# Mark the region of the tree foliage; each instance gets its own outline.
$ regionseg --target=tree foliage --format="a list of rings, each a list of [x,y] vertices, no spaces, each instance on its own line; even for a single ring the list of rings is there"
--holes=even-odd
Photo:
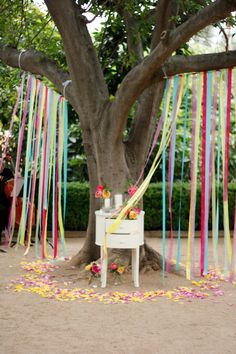
[[[50,56],[58,64],[67,70],[67,63],[66,65],[65,55],[61,38],[49,13],[44,13],[35,5],[33,1],[27,0],[18,1],[10,0],[1,0],[0,9],[1,16],[0,17],[0,40],[2,44],[9,45],[14,48],[25,50],[33,49],[38,50],[43,53]]]
[[[32,49],[37,50],[49,56],[62,67],[67,70],[67,67],[63,46],[60,36],[49,14],[43,13],[38,7],[34,5],[33,1],[25,0],[21,1],[5,0],[1,0],[0,5],[0,42],[4,45],[9,45],[13,48],[17,48],[21,50]],[[20,74],[19,70],[12,69],[6,66],[1,61],[0,66],[0,95],[1,99],[0,112],[0,119],[3,125],[6,129],[10,118],[17,94],[17,90],[20,80]],[[56,88],[45,77],[41,77],[45,82],[53,88]]]

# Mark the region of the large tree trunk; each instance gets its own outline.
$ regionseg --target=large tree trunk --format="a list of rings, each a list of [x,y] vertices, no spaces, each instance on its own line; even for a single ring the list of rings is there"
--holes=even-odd
[[[82,248],[71,260],[71,264],[77,266],[81,266],[99,258],[99,247],[95,245],[95,211],[100,208],[100,200],[95,200],[95,191],[98,184],[105,184],[112,190],[112,194],[119,192],[127,192],[128,181],[132,179],[133,176],[137,176],[137,164],[127,164],[127,154],[130,148],[127,149],[126,143],[119,139],[115,141],[110,137],[116,136],[116,126],[106,122],[111,122],[115,118],[108,105],[103,114],[102,118],[99,121],[104,123],[92,127],[83,132],[84,145],[86,153],[90,184],[90,197],[89,220],[85,242]],[[146,263],[154,269],[160,269],[162,262],[162,258],[160,254],[155,251],[150,247],[142,247],[140,261],[140,266],[145,267]],[[125,250],[120,251],[114,250],[115,254],[119,253],[119,257],[124,264],[128,265],[130,261],[130,253]],[[110,252],[110,257],[115,258],[113,252]],[[142,160],[139,165],[143,164],[145,160]],[[145,156],[144,151],[140,156]],[[147,147],[143,144],[143,150]],[[151,264],[151,257],[153,260],[153,264]]]

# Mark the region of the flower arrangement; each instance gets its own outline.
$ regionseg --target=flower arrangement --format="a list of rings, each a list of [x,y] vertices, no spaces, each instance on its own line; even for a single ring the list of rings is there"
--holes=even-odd
[[[140,208],[133,208],[128,210],[127,215],[130,220],[136,220],[138,216],[139,213],[140,215],[140,210],[141,212]]]
[[[130,220],[134,220],[138,218],[136,217],[140,214],[141,210],[137,205],[135,206],[127,211],[127,216]],[[137,192],[138,188],[136,185],[131,185],[128,189],[128,193],[130,198]]]
[[[101,275],[101,267],[98,263],[94,262],[92,262],[86,266],[85,269],[86,270],[90,272],[89,284],[91,284],[94,279],[99,279]]]
[[[104,185],[101,184],[96,187],[95,198],[99,199],[100,198],[106,199],[110,198],[111,194],[109,188],[105,185]]]
[[[121,275],[125,272],[125,266],[122,265],[117,261],[118,262],[114,262],[110,263],[109,268],[110,273],[113,275],[114,280],[119,280],[120,283],[121,281],[121,277],[120,279]]]
[[[118,264],[113,262],[113,263],[110,264],[109,268],[111,272],[111,273],[115,273],[120,275],[124,273],[125,269],[126,268],[122,265],[120,265]]]

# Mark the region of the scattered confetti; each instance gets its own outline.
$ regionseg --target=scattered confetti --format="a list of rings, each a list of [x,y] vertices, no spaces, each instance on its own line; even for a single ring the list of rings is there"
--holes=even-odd
[[[205,277],[198,281],[193,280],[191,284],[195,287],[177,287],[172,290],[137,291],[129,293],[124,292],[112,291],[101,293],[97,292],[93,289],[89,288],[88,289],[76,288],[68,289],[63,287],[71,284],[71,282],[62,282],[61,287],[59,282],[55,279],[55,275],[52,273],[59,267],[53,263],[41,261],[35,262],[22,262],[21,266],[27,273],[21,276],[20,276],[9,284],[8,288],[13,290],[18,293],[23,291],[37,294],[44,298],[57,300],[58,301],[73,301],[75,300],[93,302],[98,302],[106,304],[119,304],[117,303],[127,304],[132,302],[141,303],[148,301],[155,301],[160,297],[169,299],[176,302],[185,300],[190,302],[194,299],[202,300],[208,298],[211,294],[214,296],[223,296],[224,292],[220,288],[220,282],[229,280],[215,271],[210,271]]]

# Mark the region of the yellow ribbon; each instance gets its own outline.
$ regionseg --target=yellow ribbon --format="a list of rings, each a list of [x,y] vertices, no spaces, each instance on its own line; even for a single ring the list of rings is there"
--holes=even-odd
[[[45,95],[46,90],[44,85],[41,82],[42,88],[41,87],[42,93],[40,105],[39,116],[38,131],[37,133],[38,137],[37,146],[35,146],[36,153],[35,155],[34,168],[37,169],[39,156],[40,142],[40,140],[42,128],[43,115],[44,111]],[[31,210],[31,215],[29,215],[29,224],[30,222],[29,228],[28,241],[26,250],[24,254],[25,255],[27,255],[29,251],[31,242],[32,230],[32,225],[33,213],[34,209],[32,205]]]
[[[104,256],[108,255],[107,254],[106,246],[107,244],[106,239],[107,235],[111,234],[115,232],[119,226],[122,220],[126,217],[128,210],[134,206],[141,199],[149,185],[152,177],[160,163],[161,159],[161,155],[164,147],[168,146],[171,136],[173,125],[175,124],[177,117],[177,113],[179,110],[183,95],[184,88],[186,79],[185,76],[181,76],[180,85],[180,89],[177,104],[176,114],[172,122],[168,116],[170,103],[171,83],[168,89],[167,98],[166,116],[165,116],[162,135],[160,145],[153,162],[148,174],[138,189],[135,193],[129,200],[126,206],[122,209],[117,217],[112,224],[108,229],[106,234],[104,236]],[[172,79],[170,82],[172,83]]]
[[[193,236],[191,232],[193,225],[192,226],[193,218],[193,211],[195,207],[196,199],[197,176],[198,169],[197,166],[198,156],[198,152],[200,140],[200,127],[202,108],[202,93],[203,77],[203,73],[200,73],[198,77],[197,92],[196,97],[197,95],[197,106],[196,119],[195,136],[194,159],[194,167],[193,165],[194,174],[193,178],[194,180],[193,185],[194,183],[194,194],[192,199],[191,197],[190,206],[189,222],[188,235],[187,249],[186,268],[186,277],[189,281],[191,278],[191,256],[193,251],[192,246],[192,239],[194,235]]]

